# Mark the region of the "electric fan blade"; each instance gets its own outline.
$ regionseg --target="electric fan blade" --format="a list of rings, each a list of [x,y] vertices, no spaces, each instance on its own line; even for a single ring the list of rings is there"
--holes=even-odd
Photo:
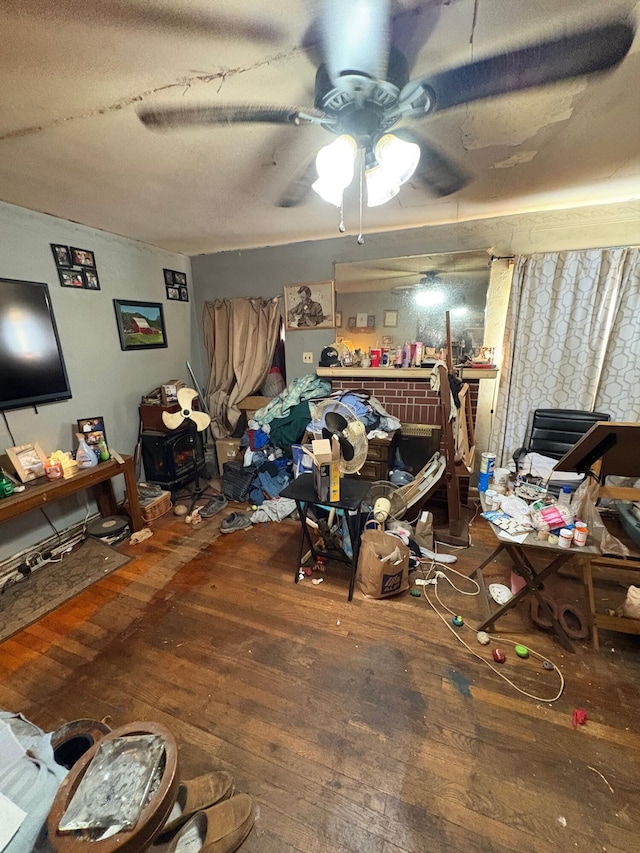
[[[422,86],[434,100],[424,111],[429,113],[445,110],[455,106],[512,92],[518,92],[527,89],[610,69],[620,63],[628,53],[634,38],[634,27],[630,22],[621,21],[564,36],[500,54],[411,82],[401,92],[401,102],[405,93]]]
[[[390,24],[389,15],[389,0],[357,0],[350,2],[343,0],[324,0],[320,15],[320,29],[326,66],[331,80],[335,84],[344,74],[358,74],[375,80],[384,79],[387,69],[389,49]]]
[[[184,417],[181,411],[173,413],[168,412],[164,411],[166,412],[162,412],[162,419],[166,427],[173,430],[178,428],[184,421]]]
[[[177,397],[178,403],[183,411],[187,410],[191,410],[193,400],[197,395],[197,391],[191,388],[183,387],[178,390]]]
[[[211,419],[207,413],[194,410],[190,413],[190,417],[195,423],[198,431],[202,431],[206,430],[210,423]]]
[[[407,128],[401,128],[393,132],[398,138],[417,144],[420,148],[420,159],[412,180],[419,179],[433,195],[443,197],[455,193],[464,187],[471,179],[469,174],[445,155],[435,146]]]
[[[332,411],[328,411],[325,415],[325,424],[332,433],[340,433],[347,428],[347,421],[343,416],[336,412]]]
[[[231,104],[223,105],[184,104],[176,106],[147,106],[140,108],[137,112],[139,118],[146,127],[156,130],[171,130],[186,127],[202,127],[214,125],[228,125],[240,123],[292,124],[297,125],[311,123],[312,117],[319,121],[323,114],[314,109],[304,110],[298,107],[281,107],[265,105]]]

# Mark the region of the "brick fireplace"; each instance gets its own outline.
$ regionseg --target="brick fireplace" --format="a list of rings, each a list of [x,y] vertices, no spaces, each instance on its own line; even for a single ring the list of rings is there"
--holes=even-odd
[[[404,424],[423,424],[441,427],[439,394],[430,388],[430,370],[395,371],[395,375],[388,376],[391,371],[372,368],[367,370],[365,375],[359,375],[363,371],[353,371],[354,375],[346,375],[349,369],[344,369],[344,375],[335,375],[337,369],[325,369],[319,368],[317,373],[331,379],[332,391],[351,390],[365,391],[376,397],[390,414],[397,418]],[[479,379],[472,378],[463,380],[468,383],[474,421],[476,416],[479,384]],[[378,377],[377,372],[386,374]]]

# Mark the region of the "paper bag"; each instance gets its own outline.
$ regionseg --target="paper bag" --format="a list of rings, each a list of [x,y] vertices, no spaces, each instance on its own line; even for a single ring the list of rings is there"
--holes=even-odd
[[[431,512],[425,510],[422,513],[416,525],[416,531],[415,540],[419,547],[425,548],[430,551],[434,551],[433,516]]]
[[[378,599],[397,594],[408,589],[409,585],[408,575],[409,549],[396,536],[390,536],[379,530],[370,530],[362,532],[356,577],[359,587],[365,596]]]

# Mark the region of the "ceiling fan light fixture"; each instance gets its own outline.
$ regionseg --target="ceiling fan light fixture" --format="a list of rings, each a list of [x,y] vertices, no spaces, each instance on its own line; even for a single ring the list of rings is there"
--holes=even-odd
[[[365,170],[365,178],[367,189],[367,207],[381,206],[399,193],[400,185],[394,177],[384,170],[378,163]]]
[[[415,292],[414,300],[417,305],[421,307],[432,307],[443,303],[444,299],[444,294],[440,291],[431,289],[421,288]]]
[[[376,143],[374,151],[377,162],[384,171],[395,179],[400,186],[406,182],[414,173],[419,162],[421,153],[419,146],[415,143],[400,139],[394,134],[386,133]]]
[[[321,198],[337,207],[341,206],[344,189],[353,181],[355,159],[357,152],[357,144],[354,138],[346,133],[339,136],[330,144],[321,148],[316,157],[316,167],[319,178],[313,183],[312,188]]]

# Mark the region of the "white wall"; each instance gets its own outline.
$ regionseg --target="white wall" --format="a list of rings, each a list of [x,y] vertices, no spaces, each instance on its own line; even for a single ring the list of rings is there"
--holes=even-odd
[[[193,304],[166,300],[163,267],[187,272],[191,289],[190,263],[187,257],[53,217],[0,203],[0,277],[48,283],[73,399],[38,407],[37,415],[32,408],[5,412],[13,440],[0,416],[0,448],[38,440],[46,454],[56,449],[67,450],[74,448],[76,419],[103,415],[109,444],[121,453],[133,454],[138,432],[138,405],[143,394],[172,378],[189,379],[185,364],[190,355]],[[168,345],[167,349],[122,352],[120,346],[113,304],[113,298],[159,302],[163,305]],[[94,251],[101,288],[100,292],[60,287],[50,243],[69,245]],[[0,560],[39,541],[52,532],[39,510],[0,525]],[[86,510],[82,494],[48,506],[47,512],[57,528],[83,517]],[[119,495],[123,489],[122,477],[114,481]]]

